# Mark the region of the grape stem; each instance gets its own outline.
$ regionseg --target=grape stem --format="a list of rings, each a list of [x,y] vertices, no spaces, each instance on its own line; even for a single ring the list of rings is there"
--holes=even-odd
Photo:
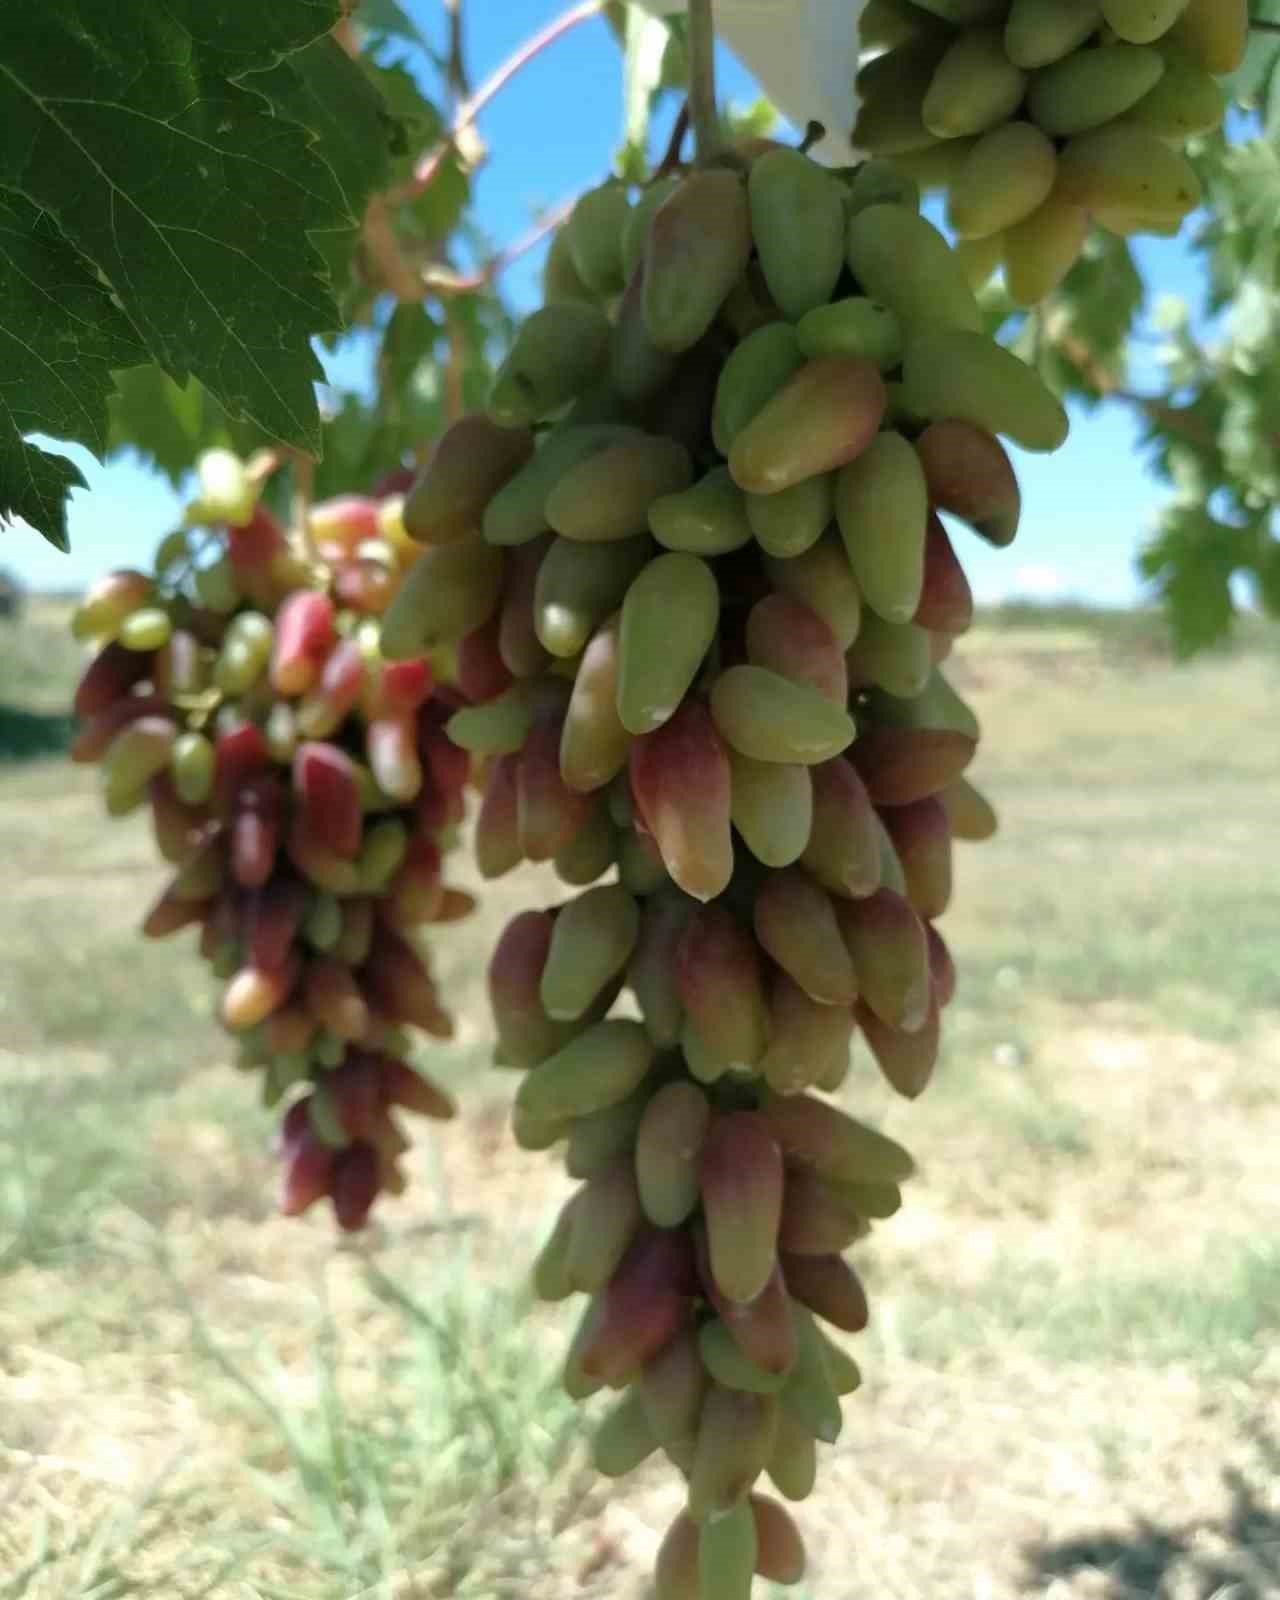
[[[705,166],[713,161],[719,152],[720,131],[716,100],[715,61],[715,39],[712,0],[689,0],[688,21],[689,87],[688,101],[690,118],[694,134],[697,165]]]
[[[302,552],[307,560],[314,563],[318,558],[309,525],[309,515],[313,496],[316,464],[313,458],[300,451],[290,450],[288,455],[292,471],[293,491],[291,499],[291,518]]]
[[[554,19],[520,46],[459,106],[447,135],[418,161],[411,180],[392,198],[397,204],[415,198],[428,188],[461,135],[469,128],[487,105],[516,74],[546,49],[578,25],[598,15],[603,9],[605,0],[582,0]]]

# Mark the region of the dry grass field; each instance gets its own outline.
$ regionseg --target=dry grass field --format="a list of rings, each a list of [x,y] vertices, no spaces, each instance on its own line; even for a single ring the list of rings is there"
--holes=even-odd
[[[802,1517],[813,1569],[800,1600],[1276,1600],[1280,1580],[1280,649],[1260,628],[1232,651],[1175,671],[1163,657],[1157,621],[1062,614],[990,617],[965,645],[960,673],[988,735],[975,774],[1001,807],[1002,835],[961,857],[956,905],[943,924],[962,968],[938,1082],[917,1106],[891,1102],[868,1063],[850,1076],[848,1102],[910,1144],[923,1169],[902,1212],[861,1249],[874,1323],[853,1345],[867,1379]],[[487,945],[512,908],[547,896],[541,874],[488,890],[484,913],[436,940],[436,958],[459,1018],[457,1041],[430,1060],[462,1093],[459,1123],[420,1131],[411,1194],[382,1208],[368,1236],[340,1244],[326,1215],[291,1224],[274,1216],[270,1125],[210,1019],[212,989],[184,940],[145,946],[132,931],[161,878],[143,822],[104,820],[91,775],[59,760],[75,657],[55,607],[36,605],[23,625],[0,628],[0,1600],[640,1600],[653,1547],[677,1501],[669,1474],[651,1465],[617,1486],[593,1479],[556,1366],[570,1311],[535,1307],[520,1274],[565,1187],[545,1158],[514,1151],[504,1134],[510,1080],[489,1069],[482,978]]]

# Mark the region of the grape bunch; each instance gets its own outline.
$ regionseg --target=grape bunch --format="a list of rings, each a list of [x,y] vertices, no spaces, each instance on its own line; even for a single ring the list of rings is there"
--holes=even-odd
[[[616,1476],[661,1450],[687,1478],[688,1505],[669,1531],[658,1564],[659,1600],[744,1600],[755,1574],[791,1584],[805,1567],[801,1537],[781,1501],[808,1495],[859,1371],[837,1338],[866,1324],[866,1297],[843,1253],[896,1210],[913,1162],[901,1146],[824,1097],[845,1085],[856,1035],[895,1091],[912,1098],[929,1082],[956,973],[936,922],[950,900],[952,840],[988,837],[995,816],[966,778],[980,730],[943,669],[973,603],[943,512],[1003,547],[1018,531],[1019,489],[999,434],[1043,452],[1064,442],[1066,413],[1033,371],[987,336],[965,271],[902,177],[883,161],[833,174],[795,150],[753,146],[630,193],[613,182],[585,196],[549,251],[544,304],[521,325],[483,413],[463,418],[442,436],[403,504],[405,530],[425,546],[384,618],[383,648],[391,658],[454,646],[465,699],[446,732],[485,765],[475,844],[481,874],[496,879],[523,861],[551,863],[574,896],[513,918],[487,973],[499,1064],[516,1072],[514,1136],[531,1151],[560,1147],[579,1184],[536,1261],[535,1286],[547,1300],[588,1297],[563,1373],[569,1393],[619,1392],[593,1439],[595,1465]]]
[[[149,808],[158,850],[176,872],[142,924],[150,939],[198,926],[202,954],[222,981],[221,1022],[239,1041],[241,1066],[260,1073],[267,1105],[291,1098],[282,1121],[283,1210],[294,1216],[327,1195],[344,1230],[362,1227],[379,1192],[404,1189],[399,1162],[409,1143],[391,1114],[397,1107],[441,1119],[454,1113],[449,1096],[407,1064],[411,1027],[444,1039],[452,1028],[413,936],[422,925],[456,919],[471,909],[470,897],[442,881],[442,853],[461,815],[470,761],[443,732],[459,698],[440,686],[426,657],[386,662],[378,646],[382,615],[419,551],[399,524],[400,492],[336,499],[312,508],[308,544],[291,535],[259,499],[262,479],[227,451],[210,451],[199,462],[200,490],[183,527],[161,543],[153,572],[115,571],[94,584],[73,616],[74,633],[97,647],[76,690],[75,710],[84,721],[70,751],[75,761],[98,764],[107,812],[114,817]]]
[[[963,253],[975,278],[984,279],[1001,264],[1012,300],[1031,307],[1056,287],[1079,255],[1092,222],[1120,236],[1143,232],[1173,235],[1200,198],[1200,183],[1182,150],[1189,139],[1220,128],[1227,100],[1218,80],[1243,62],[1249,25],[1246,0],[871,0],[862,21],[862,41],[879,51],[857,75],[861,107],[852,137],[859,148],[887,158],[925,185],[946,189],[950,224],[966,245]]]

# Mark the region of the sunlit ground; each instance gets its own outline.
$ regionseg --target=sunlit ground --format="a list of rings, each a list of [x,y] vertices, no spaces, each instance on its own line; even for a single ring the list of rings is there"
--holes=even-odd
[[[923,1168],[902,1212],[859,1251],[873,1298],[873,1329],[850,1344],[867,1377],[802,1518],[816,1600],[1146,1600],[1276,1600],[1280,1568],[1280,648],[1260,630],[1233,654],[1176,671],[1162,658],[1158,623],[1062,615],[985,625],[964,645],[962,676],[988,737],[975,774],[1000,805],[1003,834],[961,856],[956,906],[944,921],[963,975],[937,1083],[919,1104],[891,1103],[866,1058],[849,1080],[848,1101],[910,1143]],[[142,821],[105,822],[89,775],[58,760],[75,652],[63,644],[57,612],[37,605],[20,629],[0,621],[0,1481],[0,1600],[364,1600],[641,1597],[656,1541],[679,1500],[672,1473],[653,1464],[617,1486],[592,1478],[575,1409],[557,1389],[557,1361],[573,1309],[532,1306],[520,1274],[565,1188],[546,1158],[512,1150],[503,1127],[510,1080],[490,1069],[481,982],[488,943],[513,908],[548,896],[543,875],[488,890],[484,913],[436,940],[459,1040],[430,1063],[460,1088],[466,1115],[453,1127],[420,1129],[411,1189],[358,1244],[339,1244],[326,1215],[291,1224],[274,1217],[270,1125],[210,1021],[211,987],[184,940],[145,946],[132,931],[161,877]]]

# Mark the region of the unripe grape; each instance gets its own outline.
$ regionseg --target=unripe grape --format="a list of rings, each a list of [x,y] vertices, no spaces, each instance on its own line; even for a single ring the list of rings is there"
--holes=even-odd
[[[765,1469],[773,1484],[784,1497],[793,1501],[802,1501],[811,1494],[816,1481],[816,1452],[814,1435],[789,1411],[780,1407],[776,1426],[774,1446]]]
[[[659,1089],[645,1109],[636,1132],[635,1165],[639,1197],[648,1219],[660,1227],[674,1227],[685,1221],[698,1204],[702,1150],[712,1112],[705,1094],[695,1085],[677,1080]]]
[[[633,1470],[659,1446],[649,1425],[637,1391],[633,1387],[601,1422],[593,1439],[592,1462],[598,1472],[607,1477],[621,1477]]]
[[[535,1068],[522,1081],[517,1092],[517,1105],[539,1118],[584,1116],[625,1099],[646,1076],[653,1058],[653,1047],[640,1025],[627,1019],[595,1023]]]
[[[168,642],[172,632],[172,623],[167,612],[158,607],[143,607],[132,611],[120,622],[116,635],[118,642],[126,649],[139,652],[150,652],[158,650]]]
[[[644,257],[644,316],[656,346],[677,352],[689,349],[703,336],[746,266],[752,246],[749,208],[744,184],[736,172],[709,169],[689,175],[656,210],[650,222]]]
[[[769,291],[787,319],[794,322],[828,300],[843,267],[845,213],[839,181],[798,151],[778,148],[751,164],[748,182],[752,233]]]
[[[703,1404],[689,1484],[689,1515],[708,1526],[742,1502],[768,1462],[775,1437],[778,1403],[773,1397],[712,1385]]]
[[[489,418],[501,427],[517,429],[549,416],[581,392],[603,370],[608,354],[609,324],[602,311],[582,303],[565,302],[548,305],[533,313],[521,326],[515,342],[495,378],[488,405]]]
[[[118,732],[107,747],[101,761],[101,774],[105,799],[111,814],[121,814],[142,801],[149,781],[169,766],[174,748],[176,732],[174,723],[166,717],[152,715],[134,719]]]
[[[82,640],[96,638],[106,642],[118,635],[122,623],[134,612],[147,605],[154,591],[153,581],[143,573],[132,570],[120,570],[108,574],[94,582],[73,614],[71,630],[74,638]]]
[[[196,467],[200,502],[204,520],[241,526],[248,522],[253,513],[258,497],[257,487],[249,477],[240,458],[230,451],[222,448],[203,451],[197,458]]]
[[[633,734],[623,725],[618,706],[622,658],[621,617],[615,616],[597,631],[580,660],[562,729],[559,756],[561,774],[567,786],[581,794],[602,788],[626,767]]]
[[[727,1514],[704,1522],[699,1531],[698,1562],[700,1600],[749,1600],[758,1552],[755,1520],[750,1505],[740,1504]]]
[[[605,1288],[624,1256],[644,1218],[631,1161],[625,1155],[587,1182],[575,1213],[566,1262],[566,1273],[574,1289],[581,1292],[594,1293]]]
[[[717,382],[712,417],[712,432],[716,448],[726,457],[738,435],[801,368],[805,360],[795,330],[785,321],[769,323],[742,339],[725,361]]]

